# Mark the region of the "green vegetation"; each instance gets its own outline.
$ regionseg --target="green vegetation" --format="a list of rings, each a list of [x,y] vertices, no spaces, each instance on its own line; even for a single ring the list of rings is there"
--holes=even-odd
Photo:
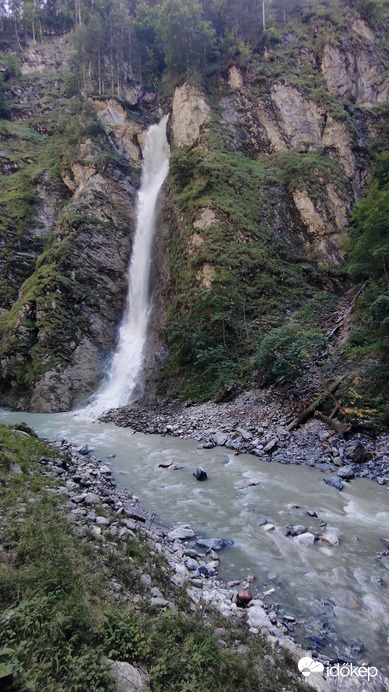
[[[366,197],[354,208],[350,232],[349,251],[349,270],[358,287],[362,286],[362,294],[357,303],[354,325],[349,338],[347,354],[352,363],[355,374],[354,380],[348,400],[350,410],[363,418],[365,409],[369,411],[373,422],[382,421],[385,425],[389,425],[389,409],[388,405],[389,393],[389,282],[388,278],[389,268],[389,151],[383,151],[375,160],[373,177]]]
[[[86,524],[70,516],[64,508],[67,496],[55,493],[64,483],[43,476],[40,456],[53,457],[53,449],[23,433],[0,426],[0,483],[2,498],[0,544],[0,686],[9,691],[112,692],[114,684],[107,669],[106,657],[147,667],[151,688],[156,692],[170,691],[234,692],[251,690],[281,692],[292,684],[289,670],[295,670],[294,664],[275,655],[264,639],[250,636],[244,624],[225,619],[210,610],[192,614],[185,592],[172,589],[163,557],[150,554],[151,546],[143,533],[119,541],[106,532],[100,540],[93,539]],[[164,612],[151,605],[149,595],[139,578],[143,573],[148,573],[175,606]],[[122,585],[123,596],[114,595],[109,587],[112,579]],[[226,648],[220,646],[214,627],[222,626]],[[117,515],[108,509],[96,508],[97,512],[117,521]],[[276,660],[276,666],[270,666],[263,657],[269,652]],[[10,464],[19,464],[23,473],[10,473]],[[243,657],[235,644],[236,639],[247,647]],[[298,681],[293,678],[293,690],[301,690]],[[139,595],[136,604],[130,603],[134,595]]]
[[[0,29],[6,50],[0,57],[0,138],[7,158],[1,158],[0,229],[2,266],[6,279],[1,282],[0,303],[6,311],[0,318],[2,351],[13,370],[8,367],[2,387],[28,390],[45,370],[70,363],[74,346],[91,327],[79,315],[89,281],[72,257],[74,244],[84,229],[108,230],[91,216],[66,210],[67,193],[62,185],[63,207],[57,231],[39,229],[39,185],[72,180],[72,166],[78,159],[81,141],[91,147],[90,164],[105,174],[112,161],[122,170],[124,162],[108,143],[87,96],[116,97],[133,118],[139,106],[131,106],[134,85],[159,91],[167,101],[174,87],[185,79],[202,87],[213,111],[213,120],[203,128],[198,145],[173,151],[169,176],[170,194],[177,214],[169,235],[170,283],[167,289],[169,359],[161,376],[160,391],[191,400],[228,399],[243,387],[299,378],[308,380],[313,366],[320,367],[324,378],[332,378],[351,362],[352,376],[366,383],[366,409],[380,421],[384,410],[380,392],[386,378],[382,357],[386,354],[388,257],[387,222],[387,190],[383,182],[388,115],[387,103],[362,109],[348,99],[331,94],[320,66],[327,45],[354,51],[371,48],[361,29],[349,30],[361,16],[376,33],[375,51],[387,61],[384,25],[389,6],[386,0],[275,0],[262,8],[251,0],[211,0],[207,4],[185,0],[112,0],[102,3],[49,1],[41,5],[19,0],[4,7]],[[365,170],[372,157],[377,155],[376,172],[368,194],[354,213],[347,272],[322,254],[319,240],[304,224],[291,195],[302,192],[327,224],[335,220],[330,194],[345,204],[339,216],[346,214],[358,183],[347,176],[335,143],[324,147],[317,137],[304,141],[270,146],[262,116],[255,111],[257,101],[272,122],[276,114],[273,85],[293,87],[299,100],[311,103],[319,128],[341,123],[354,147],[355,170]],[[46,37],[72,31],[61,47],[71,69],[21,76],[18,55],[28,41],[44,41]],[[355,325],[347,345],[331,337],[331,314],[344,308],[340,295],[365,282],[366,286],[354,310]],[[244,83],[244,94],[226,86],[229,66],[239,65]],[[14,94],[16,85],[28,93],[28,105]],[[356,388],[351,378],[341,394],[349,402],[348,392]],[[332,251],[342,240],[340,230]],[[374,132],[374,140],[368,141],[367,131]],[[282,358],[295,365],[282,367]]]

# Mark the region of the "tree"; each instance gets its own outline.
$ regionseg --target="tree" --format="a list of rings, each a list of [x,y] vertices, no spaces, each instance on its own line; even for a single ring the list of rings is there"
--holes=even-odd
[[[202,19],[202,8],[197,0],[164,0],[160,10],[159,27],[159,32],[165,47],[166,63],[168,69],[175,73],[181,74],[188,70],[204,66],[213,46],[215,32],[210,22]]]
[[[353,225],[351,235],[350,250],[351,272],[354,276],[372,277],[376,280],[384,279],[389,290],[389,152],[383,152],[376,160],[374,177],[369,189],[368,195],[355,207],[352,217]]]

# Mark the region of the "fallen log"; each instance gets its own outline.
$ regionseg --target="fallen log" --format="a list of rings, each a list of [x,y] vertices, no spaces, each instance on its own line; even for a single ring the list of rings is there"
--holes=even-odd
[[[311,404],[289,424],[286,428],[287,431],[290,432],[298,427],[309,419],[313,415],[320,404],[328,395],[328,391],[324,391],[318,396],[312,404]],[[335,392],[343,378],[343,376],[335,381],[332,385],[327,388],[332,395]]]
[[[336,431],[339,434],[343,436],[345,433],[350,431],[353,426],[349,423],[344,424],[337,421],[327,416],[319,411],[315,411],[314,416],[323,422],[329,427]]]

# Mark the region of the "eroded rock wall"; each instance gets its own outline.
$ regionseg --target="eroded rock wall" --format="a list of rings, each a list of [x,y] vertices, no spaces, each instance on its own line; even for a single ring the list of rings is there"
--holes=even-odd
[[[34,190],[36,207],[25,233],[11,229],[10,236],[21,237],[21,250],[14,254],[15,278],[9,277],[9,262],[3,261],[3,268],[14,292],[10,303],[2,302],[3,317],[0,366],[1,378],[1,400],[4,405],[46,412],[66,410],[83,403],[98,386],[115,345],[127,291],[127,271],[135,225],[135,210],[145,132],[149,122],[157,120],[161,114],[157,97],[135,86],[127,95],[127,108],[115,99],[89,101],[105,134],[105,138],[95,125],[90,135],[81,136],[66,165],[60,166],[59,176],[45,170],[38,178]],[[42,117],[41,133],[45,140],[57,136],[46,115],[48,99],[45,90],[44,64],[50,73],[57,71],[58,83],[62,83],[64,76],[58,54],[64,42],[56,39],[52,45],[33,47],[26,52],[22,70],[30,100],[29,106],[16,88],[12,95],[22,100],[23,119],[28,123],[33,138],[31,103],[40,104],[41,112],[35,110],[35,119]],[[66,100],[59,99],[57,114],[61,117],[61,109],[68,109]],[[77,128],[77,115],[72,121]],[[19,269],[26,265],[24,274]],[[131,115],[131,106],[137,114]]]

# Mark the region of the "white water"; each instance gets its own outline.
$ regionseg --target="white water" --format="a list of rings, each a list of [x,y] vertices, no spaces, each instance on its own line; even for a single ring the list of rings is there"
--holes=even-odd
[[[120,329],[117,349],[114,355],[108,377],[87,407],[79,415],[94,419],[106,410],[131,403],[134,391],[141,383],[141,376],[151,304],[150,301],[149,286],[152,242],[155,228],[157,204],[159,192],[168,172],[169,162],[169,147],[166,135],[167,115],[156,125],[152,125],[147,132],[142,169],[141,186],[138,194],[137,207],[137,222],[131,259],[128,271],[128,286],[127,305]]]

